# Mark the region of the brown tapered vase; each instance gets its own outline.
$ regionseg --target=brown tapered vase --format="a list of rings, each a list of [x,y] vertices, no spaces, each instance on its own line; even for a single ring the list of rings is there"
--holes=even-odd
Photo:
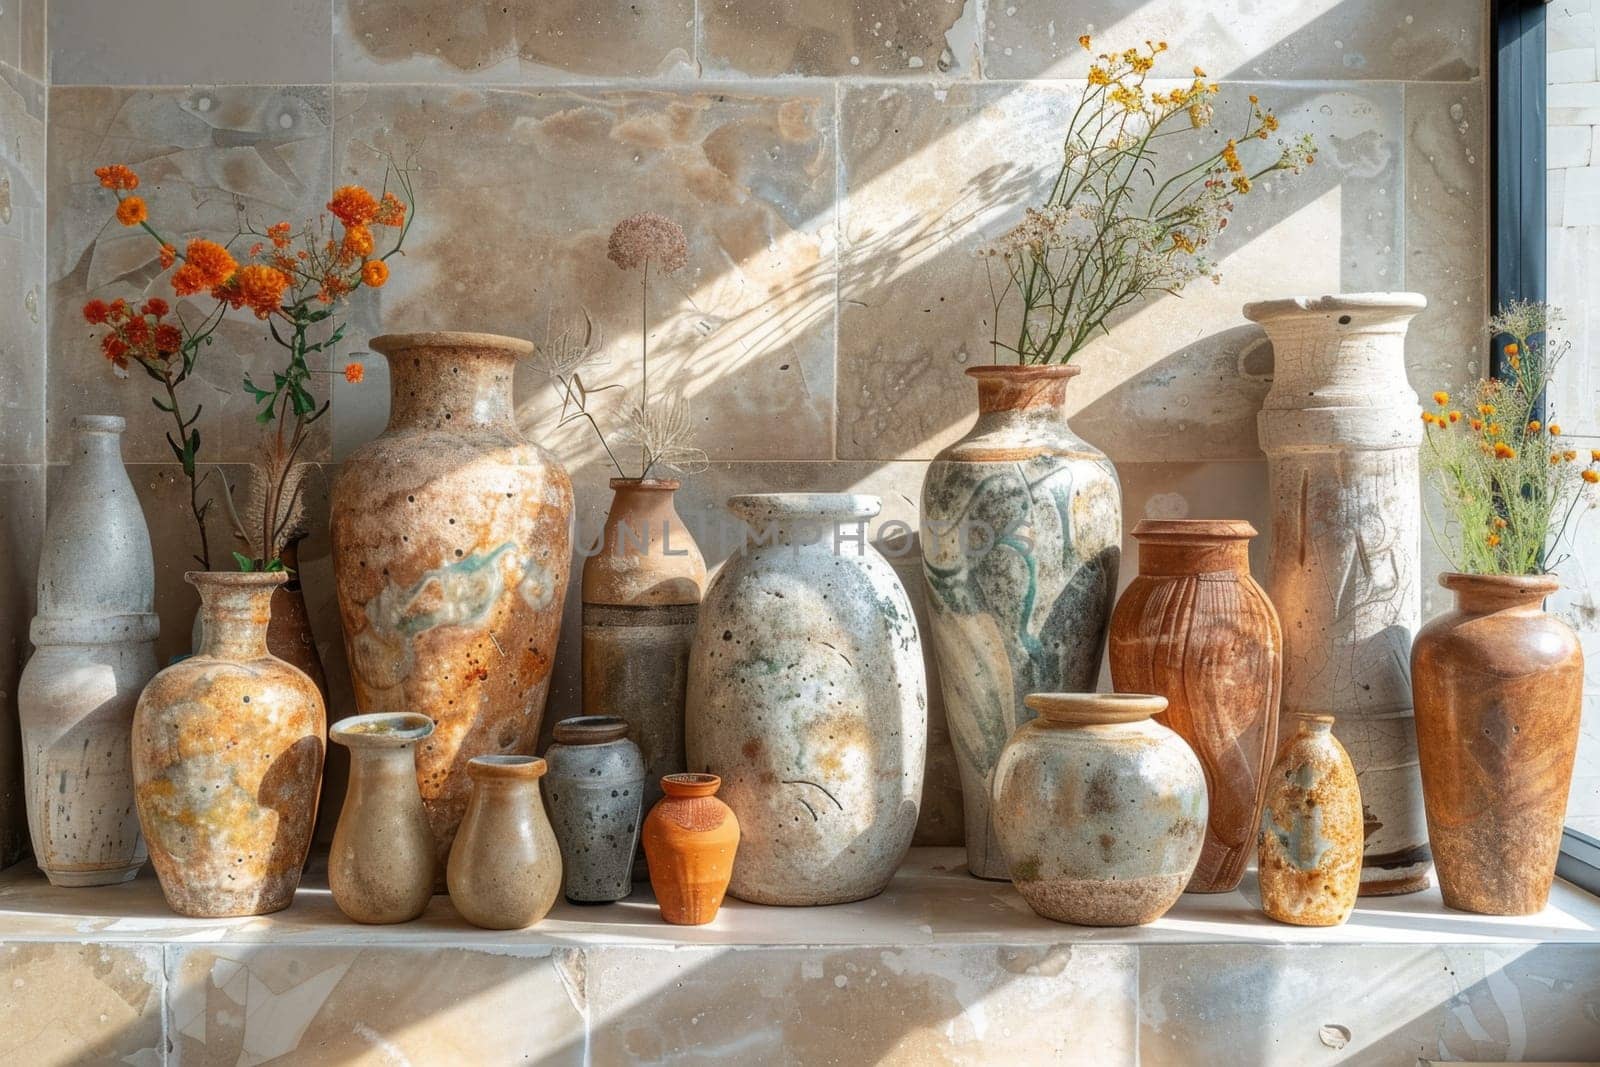
[[[1184,738],[1195,751],[1204,770],[1210,800],[1203,852],[1186,892],[1229,892],[1238,886],[1254,850],[1268,770],[1275,756],[1282,666],[1282,638],[1277,614],[1265,592],[1250,576],[1247,546],[1257,532],[1248,522],[1231,520],[1144,520],[1132,532],[1139,545],[1139,574],[1121,596],[1112,618],[1109,645],[1112,679],[1116,691],[1159,694],[1167,698],[1167,710],[1155,718]]]
[[[1439,582],[1455,594],[1456,607],[1429,622],[1418,635],[1411,657],[1423,794],[1438,880],[1447,907],[1493,916],[1531,914],[1544,909],[1554,876],[1578,741],[1582,698],[1583,658],[1578,639],[1566,622],[1542,610],[1543,600],[1560,588],[1552,575],[1492,576],[1446,573]]]

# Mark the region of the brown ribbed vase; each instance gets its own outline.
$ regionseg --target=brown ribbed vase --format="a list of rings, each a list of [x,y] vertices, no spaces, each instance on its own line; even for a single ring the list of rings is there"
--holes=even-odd
[[[1544,909],[1554,875],[1579,734],[1584,660],[1577,637],[1566,623],[1541,609],[1544,599],[1561,587],[1554,576],[1489,576],[1447,573],[1439,581],[1456,595],[1455,608],[1429,622],[1417,636],[1411,657],[1423,794],[1437,874],[1445,905],[1461,910],[1494,915],[1532,914]]]
[[[1139,574],[1121,596],[1112,618],[1109,643],[1111,674],[1116,691],[1165,695],[1168,709],[1155,718],[1187,740],[1203,766],[1209,795],[1209,814],[1203,852],[1186,892],[1227,892],[1237,887],[1254,850],[1267,772],[1275,756],[1282,666],[1282,638],[1276,610],[1249,572],[1248,546],[1257,531],[1244,520],[1142,520],[1132,533],[1139,544]]]

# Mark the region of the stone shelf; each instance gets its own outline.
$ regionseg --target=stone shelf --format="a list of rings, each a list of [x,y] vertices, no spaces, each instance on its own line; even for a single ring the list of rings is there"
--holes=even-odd
[[[416,923],[370,928],[345,921],[326,890],[325,860],[315,857],[293,907],[270,917],[195,921],[170,914],[150,871],[124,887],[55,890],[27,863],[0,873],[0,1050],[40,1063],[101,1059],[137,1063],[439,1062],[448,1058],[549,1063],[702,1062],[720,1057],[731,1063],[1038,1062],[1091,1053],[1098,1063],[1411,1063],[1417,1058],[1578,1060],[1600,1057],[1600,901],[1560,881],[1543,915],[1498,919],[1445,910],[1436,891],[1363,902],[1345,927],[1310,930],[1273,923],[1257,911],[1253,878],[1238,893],[1185,897],[1166,917],[1145,928],[1088,930],[1036,918],[1011,887],[966,876],[960,849],[916,849],[884,895],[856,904],[810,909],[766,908],[729,900],[713,925],[693,929],[663,925],[645,888],[615,906],[561,905],[529,931],[489,932],[464,925],[442,895]]]

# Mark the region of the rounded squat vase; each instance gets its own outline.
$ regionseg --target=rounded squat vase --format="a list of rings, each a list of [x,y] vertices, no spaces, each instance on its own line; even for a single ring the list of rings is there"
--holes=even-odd
[[[994,805],[995,827],[1016,888],[1035,913],[1052,920],[1088,926],[1142,925],[1160,917],[1177,901],[1191,877],[1202,850],[1207,816],[1206,783],[1200,763],[1184,739],[1152,719],[1167,706],[1164,698],[1151,694],[1030,694],[1026,703],[1040,716],[1021,727],[1003,750],[995,772]]]
[[[881,509],[878,497],[846,494],[774,494],[733,497],[728,507],[750,527],[751,541],[720,568],[701,606],[690,662],[686,722],[687,754],[691,770],[721,776],[722,798],[736,814],[743,836],[728,892],[742,900],[773,905],[822,905],[868,898],[884,889],[910,846],[920,804],[927,735],[925,671],[911,605],[892,567],[866,539],[866,522]]]
[[[1248,522],[1228,520],[1141,520],[1132,533],[1139,546],[1139,572],[1121,596],[1112,619],[1109,645],[1111,677],[1117,691],[1165,695],[1169,706],[1156,720],[1183,736],[1199,758],[1206,777],[1209,811],[1204,850],[1186,892],[1228,892],[1238,887],[1254,850],[1268,770],[1276,753],[1283,642],[1277,615],[1265,592],[1249,575],[1248,545],[1257,532]]]
[[[587,716],[564,719],[554,726],[554,741],[545,754],[549,769],[542,782],[551,822],[561,850],[565,898],[576,903],[610,903],[626,897],[632,889],[634,860],[638,843],[646,769],[640,750],[629,738],[630,724],[619,717]]]
[[[1422,437],[1421,408],[1406,376],[1404,347],[1408,324],[1428,303],[1420,293],[1351,293],[1245,304],[1243,314],[1263,327],[1273,346],[1274,380],[1258,416],[1259,443],[1268,458],[1271,535],[1266,589],[1279,614],[1285,639],[1281,719],[1302,711],[1334,714],[1334,729],[1355,765],[1364,805],[1363,895],[1402,894],[1427,889],[1431,862],[1421,792],[1408,658],[1420,621],[1421,496],[1418,461]]]
[[[740,824],[733,810],[715,796],[722,782],[716,775],[687,773],[664,776],[660,784],[664,795],[646,816],[641,837],[649,863],[650,882],[664,921],[678,925],[703,925],[714,920],[730,883],[741,836]]]
[[[1297,732],[1285,743],[1268,776],[1259,836],[1259,879],[1263,911],[1278,922],[1304,926],[1336,926],[1348,920],[1359,895],[1363,847],[1363,823],[1361,799],[1355,771],[1346,751],[1332,733],[1333,716],[1297,713]]]
[[[1567,623],[1543,610],[1543,601],[1561,587],[1554,575],[1496,576],[1447,573],[1439,581],[1455,594],[1455,608],[1431,620],[1419,634],[1412,653],[1418,744],[1429,833],[1444,904],[1459,910],[1492,915],[1531,915],[1545,908],[1557,861],[1578,742],[1583,693],[1584,658],[1577,638]]]
[[[473,791],[451,849],[447,871],[448,890],[452,903],[465,920],[481,928],[509,930],[527,927],[546,917],[560,893],[563,872],[559,847],[544,808],[538,784],[548,767],[544,759],[530,756],[494,755],[473,758],[467,765]]]
[[[133,722],[133,769],[138,815],[167,902],[179,915],[211,918],[271,913],[291,904],[311,842],[324,757],[325,711],[320,693],[307,675],[269,653],[266,638],[273,590],[286,578],[282,572],[190,572],[185,578],[200,590],[205,636],[200,652],[159,672],[140,696]]]
[[[36,861],[54,886],[88,886],[121,883],[133,878],[148,857],[135,811],[130,728],[139,693],[158,669],[154,646],[160,624],[153,611],[154,571],[148,527],[119,452],[125,421],[117,416],[80,416],[73,419],[74,456],[52,493],[37,576],[37,612],[29,633],[35,648],[19,679],[17,697],[28,829]]]
[[[468,798],[467,762],[476,755],[533,753],[550,682],[570,564],[572,492],[567,473],[546,450],[526,440],[515,423],[512,386],[516,361],[533,350],[526,341],[477,333],[422,333],[376,337],[370,346],[387,357],[391,374],[390,418],[384,433],[346,459],[332,489],[330,536],[338,602],[357,708],[363,713],[403,708],[427,715],[437,723],[435,733],[417,748],[417,773],[442,867]]]
[[[613,497],[596,553],[585,560],[582,573],[582,705],[586,716],[616,716],[627,723],[645,764],[644,811],[661,798],[660,777],[685,770],[684,712],[690,646],[707,575],[703,555],[675,507],[676,479],[611,479]],[[642,854],[634,869],[635,881],[646,878]]]
[[[379,713],[346,718],[332,725],[329,739],[347,748],[351,755],[349,783],[331,845],[328,878],[334,902],[346,916],[359,923],[384,924],[407,922],[421,915],[432,897],[435,883],[435,846],[416,781],[415,748],[433,732],[433,721],[416,713]]]
[[[995,767],[1006,741],[1033,715],[1023,701],[1028,693],[1095,690],[1117,584],[1122,538],[1120,487],[1110,460],[1071,431],[1065,415],[1066,388],[1077,366],[996,366],[968,368],[978,387],[978,418],[964,438],[940,452],[928,468],[921,494],[922,538],[930,634],[935,648],[947,717],[962,782],[968,869],[977,877],[1004,880],[1008,875],[989,808]]]

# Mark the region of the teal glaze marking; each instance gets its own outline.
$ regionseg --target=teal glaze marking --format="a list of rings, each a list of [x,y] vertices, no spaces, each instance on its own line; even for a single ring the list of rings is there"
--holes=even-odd
[[[1326,854],[1333,848],[1333,843],[1322,835],[1322,811],[1314,807],[1305,817],[1292,820],[1287,830],[1280,828],[1268,810],[1263,810],[1262,831],[1273,835],[1289,863],[1301,872],[1314,872],[1320,867]],[[1294,788],[1308,792],[1313,784],[1312,772],[1308,764],[1301,764],[1294,769],[1289,778]]]
[[[500,577],[497,573],[481,574],[516,546],[507,542],[487,554],[477,553],[428,571],[415,583],[403,591],[389,585],[366,605],[366,614],[375,628],[388,630],[410,638],[440,625],[460,624],[464,619],[480,616],[499,598]],[[437,582],[441,587],[444,603],[438,611],[407,614],[429,585]]]

